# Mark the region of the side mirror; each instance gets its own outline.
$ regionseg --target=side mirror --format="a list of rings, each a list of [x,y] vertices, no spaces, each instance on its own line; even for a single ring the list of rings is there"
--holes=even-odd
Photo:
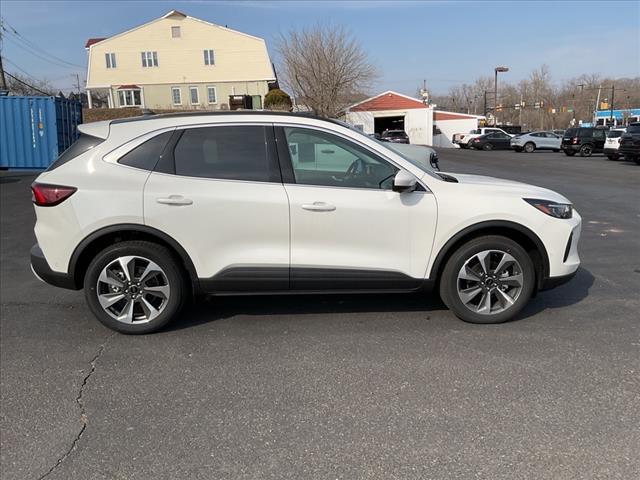
[[[396,192],[403,193],[411,192],[415,190],[417,186],[417,178],[412,174],[405,170],[400,169],[395,176],[392,189]]]
[[[439,164],[439,160],[437,154],[434,152],[433,151],[430,155],[430,165],[434,171],[440,171]]]

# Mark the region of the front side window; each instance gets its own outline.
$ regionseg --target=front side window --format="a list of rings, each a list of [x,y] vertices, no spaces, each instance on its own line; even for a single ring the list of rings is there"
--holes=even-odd
[[[212,86],[208,86],[207,89],[207,96],[208,102],[209,104],[213,104],[217,103],[217,96],[216,87]]]
[[[172,93],[172,101],[174,105],[180,105],[182,104],[181,99],[181,89],[178,87],[173,87],[171,91]]]
[[[106,68],[110,69],[111,68],[116,68],[116,60],[115,53],[105,53],[106,67]]]
[[[385,161],[375,156],[365,149],[347,140],[328,133],[310,129],[286,127],[284,129],[295,179],[298,184],[377,189],[391,189],[397,168]]]
[[[141,52],[142,66],[146,68],[151,67],[158,67],[158,58],[157,51],[145,51],[147,52]]]
[[[198,88],[196,87],[190,87],[190,100],[191,104],[198,104],[199,102]]]
[[[215,64],[214,57],[214,50],[212,49],[206,49],[208,50],[204,50],[204,64],[207,65],[213,65]]]
[[[267,152],[267,129],[262,126],[218,126],[214,127],[193,128],[185,130],[177,144],[174,151],[175,171],[177,175],[218,179],[270,182],[277,179],[274,173],[277,169]]]
[[[120,107],[137,106],[142,106],[141,98],[141,94],[140,90],[119,90],[118,92]]]

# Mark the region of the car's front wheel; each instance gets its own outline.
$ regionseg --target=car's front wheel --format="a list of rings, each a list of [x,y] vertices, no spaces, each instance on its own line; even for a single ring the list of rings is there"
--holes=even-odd
[[[483,236],[472,240],[461,246],[449,259],[440,278],[440,295],[445,304],[461,319],[468,322],[488,324],[505,322],[511,319],[526,305],[534,290],[535,272],[533,263],[527,252],[516,242],[508,238],[500,236]]]
[[[483,145],[482,149],[485,151],[491,151],[493,149],[493,145],[491,143],[487,143]]]
[[[129,334],[142,334],[154,332],[162,328],[177,315],[186,296],[186,291],[184,274],[170,251],[161,245],[144,241],[126,241],[109,246],[97,255],[89,266],[85,276],[84,289],[87,303],[98,320],[108,327],[119,332]]]
[[[536,147],[534,143],[530,142],[527,142],[524,147],[524,151],[527,153],[531,153],[535,151]]]

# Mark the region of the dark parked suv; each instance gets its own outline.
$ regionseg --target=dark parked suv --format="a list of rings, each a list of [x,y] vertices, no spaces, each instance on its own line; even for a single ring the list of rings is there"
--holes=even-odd
[[[381,140],[393,143],[403,143],[408,144],[410,143],[409,138],[406,132],[402,130],[385,130],[381,136]]]
[[[636,122],[630,124],[627,128],[627,130],[620,139],[619,154],[624,156],[625,160],[630,161],[634,161],[640,165],[640,122]]]
[[[570,128],[565,131],[561,144],[561,148],[567,156],[572,156],[578,153],[584,157],[590,156],[594,153],[598,153],[603,152],[606,136],[606,130],[602,128],[584,127],[578,128]]]

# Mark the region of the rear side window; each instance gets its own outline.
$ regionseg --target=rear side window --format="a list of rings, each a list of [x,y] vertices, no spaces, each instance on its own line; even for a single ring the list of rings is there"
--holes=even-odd
[[[119,159],[118,163],[133,167],[151,171],[154,169],[165,147],[171,138],[173,131],[169,131],[156,136],[139,145]]]
[[[81,134],[79,138],[52,163],[47,169],[47,171],[53,170],[84,153],[98,145],[104,141],[104,139],[84,134]]]
[[[185,130],[177,144],[174,151],[175,171],[176,175],[221,179],[268,182],[273,181],[279,181],[278,168],[274,163],[275,159],[268,153],[267,142],[267,129],[263,126],[217,126],[189,129]]]
[[[582,129],[579,129],[579,137],[584,138],[591,138],[593,135],[593,130],[591,129],[586,128]]]

